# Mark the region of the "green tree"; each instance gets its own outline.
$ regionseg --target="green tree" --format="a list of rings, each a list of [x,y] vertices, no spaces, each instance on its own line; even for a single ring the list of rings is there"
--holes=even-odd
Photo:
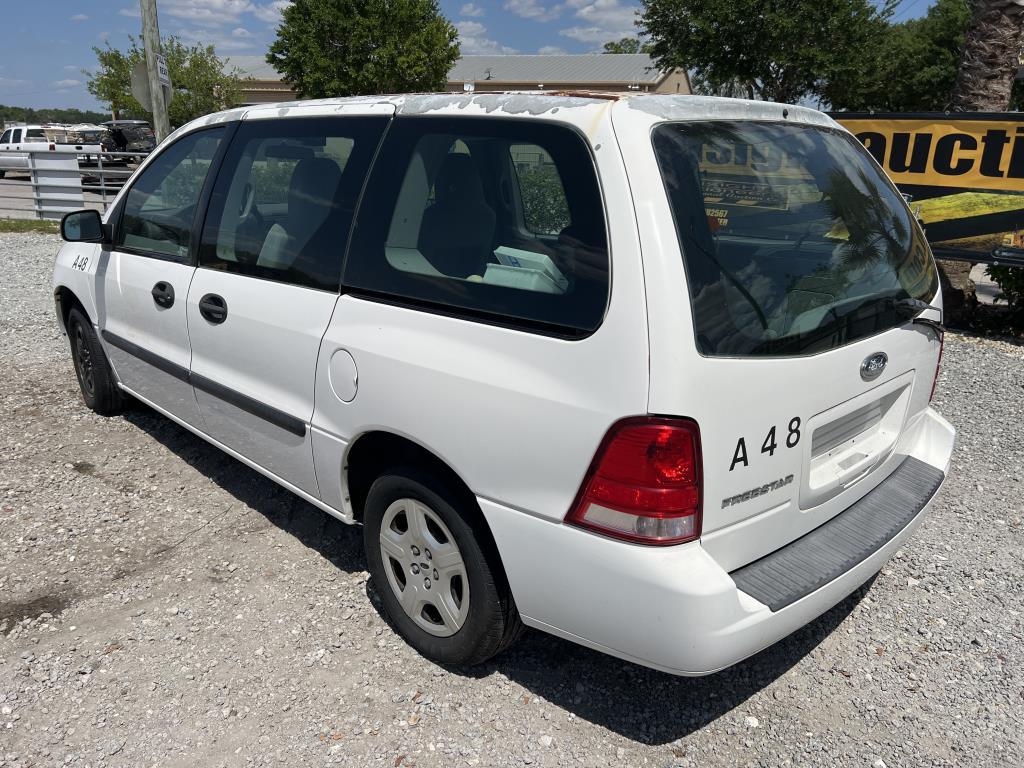
[[[1018,70],[1024,27],[1024,0],[972,0],[970,21],[966,34],[956,81],[951,93],[953,111],[1003,111],[1009,109],[1012,103],[1015,77]],[[975,287],[969,276],[971,263],[939,261],[946,306],[971,308],[975,303]],[[1019,275],[1022,269],[993,268],[992,274],[1020,321],[1024,304],[1024,282]]]
[[[625,54],[650,53],[650,43],[641,43],[640,39],[635,37],[626,37],[615,41],[611,41],[604,43],[602,52],[609,54]]]
[[[212,45],[187,46],[173,35],[162,40],[162,52],[166,59],[174,94],[168,106],[168,117],[172,126],[179,126],[195,118],[236,105],[240,102],[241,84],[238,69],[226,70],[224,62],[217,56]],[[101,102],[109,105],[112,113],[119,117],[133,117],[151,119],[151,115],[131,94],[130,73],[134,64],[145,60],[144,49],[136,38],[130,37],[130,47],[124,52],[110,47],[93,49],[99,65],[95,71],[86,71],[88,90]]]
[[[888,0],[877,8],[870,0],[783,0],[768,5],[761,0],[642,0],[642,15],[637,26],[652,40],[651,53],[660,68],[681,68],[695,73],[694,84],[711,93],[738,83],[748,97],[792,103],[809,96],[821,94],[824,84],[856,75],[864,61],[876,58],[896,0]]]
[[[112,47],[108,42],[105,48],[94,47],[93,51],[97,58],[98,67],[95,71],[83,70],[83,74],[87,75],[87,90],[101,103],[108,105],[114,119],[120,119],[126,116],[126,110],[133,116],[141,115],[141,108],[130,94],[130,68],[129,57],[124,53]],[[135,47],[134,38],[131,46]]]
[[[971,20],[968,28],[957,77],[951,96],[954,111],[1002,111],[1008,108],[1013,84],[1019,65],[1024,24],[1024,0],[973,0]]]
[[[436,0],[295,0],[284,12],[267,60],[301,96],[309,98],[350,95],[444,90],[448,73],[459,55],[457,30],[441,13]]]
[[[968,0],[937,0],[924,17],[891,25],[884,32],[883,44],[874,57],[863,62],[863,67],[846,78],[826,83],[822,95],[833,109],[867,111],[941,111],[950,107],[950,93],[956,77],[970,12]]]
[[[38,109],[0,105],[0,126],[9,123],[26,123],[30,124],[54,122],[63,123],[99,123],[109,119],[109,115],[100,112],[89,110],[50,108],[42,108]]]

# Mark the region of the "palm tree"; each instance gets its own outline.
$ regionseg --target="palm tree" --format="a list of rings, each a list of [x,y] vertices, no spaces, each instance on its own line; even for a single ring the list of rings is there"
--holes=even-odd
[[[951,96],[953,111],[1004,111],[1008,108],[1012,86],[1019,67],[1020,50],[1024,28],[1024,0],[973,0],[971,20],[967,30],[957,77]]]
[[[956,80],[951,95],[951,106],[954,111],[1005,111],[1009,107],[1012,87],[1020,65],[1022,34],[1024,30],[1024,0],[972,0],[972,16],[967,30]],[[946,306],[947,317],[954,322],[961,320],[976,303],[975,286],[969,275],[973,265],[966,262],[939,261],[939,269]]]

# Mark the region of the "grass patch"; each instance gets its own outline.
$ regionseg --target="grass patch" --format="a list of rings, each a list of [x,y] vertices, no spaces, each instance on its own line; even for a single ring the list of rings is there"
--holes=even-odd
[[[12,219],[0,218],[0,233],[21,232],[37,232],[53,234],[59,234],[59,222],[51,221],[27,219]]]

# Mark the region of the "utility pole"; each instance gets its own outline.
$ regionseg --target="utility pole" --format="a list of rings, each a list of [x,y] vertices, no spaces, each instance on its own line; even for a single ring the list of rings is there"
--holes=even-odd
[[[140,0],[143,29],[143,37],[150,92],[155,135],[158,143],[163,141],[170,134],[170,129],[163,87],[158,66],[161,48],[156,5],[156,0]]]

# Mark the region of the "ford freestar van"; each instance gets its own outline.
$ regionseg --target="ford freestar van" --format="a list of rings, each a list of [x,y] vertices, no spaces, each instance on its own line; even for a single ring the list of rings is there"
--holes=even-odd
[[[757,652],[818,616],[875,574],[910,534],[939,489],[949,464],[955,431],[929,406],[942,349],[941,298],[935,265],[919,225],[876,163],[848,132],[820,112],[792,106],[697,97],[507,94],[349,98],[255,107],[208,116],[179,129],[140,167],[102,220],[94,211],[67,215],[54,280],[58,318],[67,332],[85,403],[99,414],[113,414],[130,394],[337,518],[362,525],[370,574],[392,624],[415,649],[444,664],[476,664],[503,650],[528,625],[617,656],[677,674],[709,674]]]

